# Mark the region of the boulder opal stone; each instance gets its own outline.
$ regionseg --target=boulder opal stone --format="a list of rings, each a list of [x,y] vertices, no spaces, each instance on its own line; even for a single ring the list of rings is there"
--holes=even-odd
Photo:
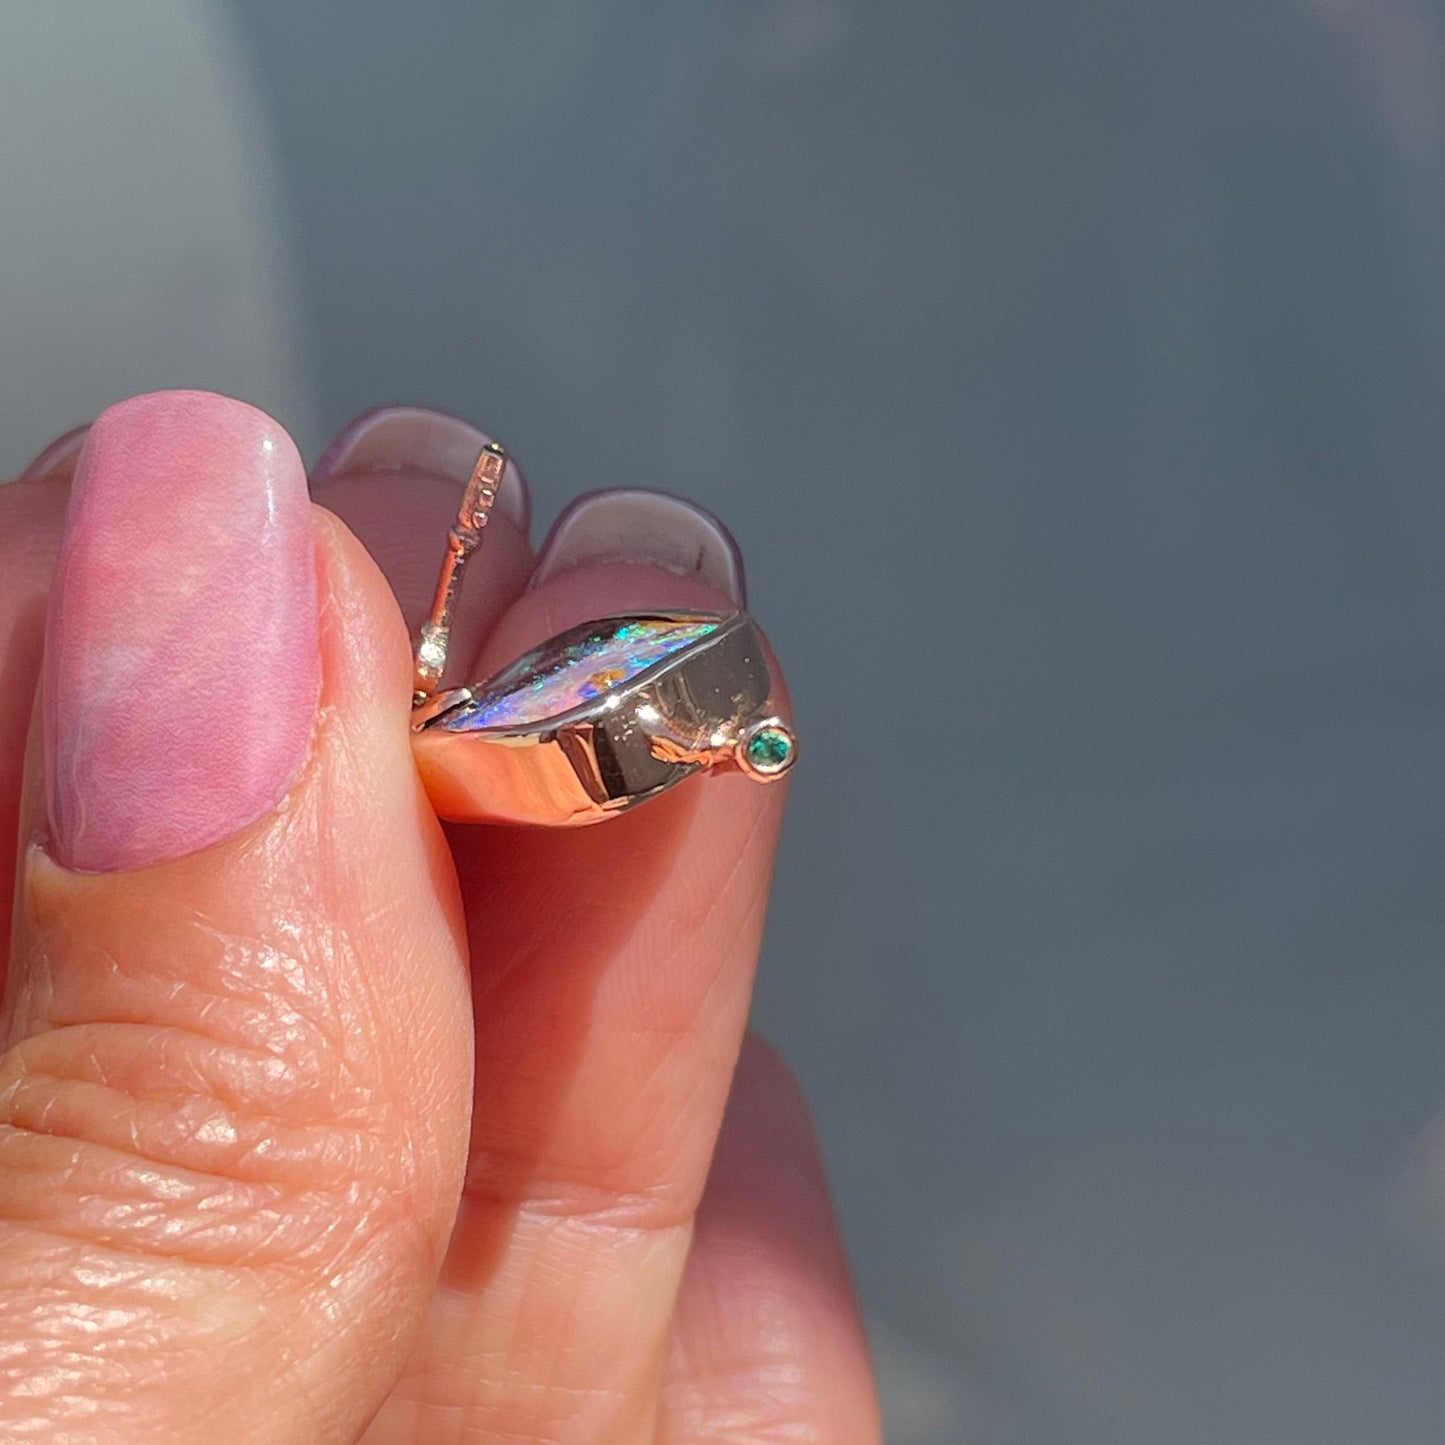
[[[593,701],[717,630],[717,618],[612,618],[587,624],[556,636],[519,658],[500,673],[475,689],[473,697],[438,720],[437,725],[451,731],[466,732],[484,729],[535,726]]]

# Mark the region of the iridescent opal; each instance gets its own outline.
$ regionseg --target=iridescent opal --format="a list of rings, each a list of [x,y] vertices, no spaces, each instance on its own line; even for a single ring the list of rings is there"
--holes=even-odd
[[[587,624],[553,638],[523,656],[479,688],[473,698],[439,719],[437,725],[452,731],[534,725],[560,715],[601,696],[718,629],[718,620],[659,618],[622,618]]]

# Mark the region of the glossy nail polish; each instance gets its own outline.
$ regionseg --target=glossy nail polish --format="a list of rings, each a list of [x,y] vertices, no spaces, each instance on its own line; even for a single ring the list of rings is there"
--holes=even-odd
[[[309,749],[319,687],[315,561],[304,467],[283,427],[243,402],[200,392],[164,392],[132,398],[109,409],[93,424],[78,460],[48,615],[43,691],[51,846],[62,864],[89,871],[132,869],[188,853],[228,837],[274,808],[297,776]]]
[[[745,578],[740,551],[730,532],[717,518],[689,501],[663,493],[633,489],[599,491],[579,498],[560,515],[540,553],[529,586],[538,587],[559,573],[588,562],[629,562],[659,567],[681,574],[693,574],[741,607],[746,600]]]

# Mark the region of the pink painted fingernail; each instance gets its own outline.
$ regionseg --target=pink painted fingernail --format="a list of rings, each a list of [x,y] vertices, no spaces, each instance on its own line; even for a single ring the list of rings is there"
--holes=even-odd
[[[536,588],[561,572],[580,565],[603,562],[627,562],[655,566],[682,574],[694,574],[741,607],[746,599],[745,579],[741,551],[728,529],[715,516],[681,497],[639,489],[612,489],[587,494],[574,501],[558,518],[540,552],[528,586]]]
[[[89,423],[74,428],[62,435],[43,449],[26,467],[19,475],[18,480],[26,481],[35,480],[60,473],[69,477],[73,471],[89,430]]]
[[[349,422],[325,448],[312,471],[312,485],[318,487],[347,472],[412,469],[434,473],[465,486],[483,447],[495,440],[472,424],[450,414],[416,405],[393,405],[364,412]],[[527,480],[514,460],[508,460],[495,505],[526,532],[532,508]]]
[[[304,467],[289,436],[277,422],[242,402],[206,393],[176,391],[137,397],[111,407],[93,424],[77,465],[50,603],[43,688],[48,797],[52,845],[61,863],[88,871],[128,870],[183,855],[230,836],[274,807],[299,773],[309,748],[319,689],[315,559]]]

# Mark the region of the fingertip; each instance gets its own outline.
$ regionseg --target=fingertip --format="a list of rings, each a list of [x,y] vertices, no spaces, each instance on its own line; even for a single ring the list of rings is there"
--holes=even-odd
[[[721,519],[689,499],[665,492],[633,488],[613,488],[580,495],[559,514],[539,552],[531,586],[539,586],[571,567],[607,561],[636,563],[666,570],[677,576],[694,576],[727,598],[731,608],[746,605],[745,561],[736,540]]]

